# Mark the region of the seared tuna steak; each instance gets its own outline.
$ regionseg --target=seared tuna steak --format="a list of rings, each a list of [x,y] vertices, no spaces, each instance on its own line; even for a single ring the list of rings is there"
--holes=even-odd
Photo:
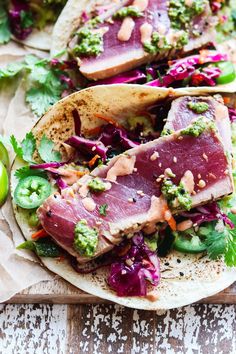
[[[113,246],[121,241],[123,235],[135,232],[143,228],[150,229],[158,222],[164,222],[171,214],[166,200],[162,195],[163,180],[168,179],[175,185],[183,185],[184,191],[188,193],[192,207],[205,203],[231,193],[233,189],[231,170],[220,139],[215,129],[209,123],[205,130],[198,136],[189,135],[190,131],[186,130],[165,136],[134,148],[112,159],[107,166],[96,168],[91,175],[84,176],[72,187],[65,189],[61,194],[55,194],[48,198],[38,210],[38,216],[43,227],[50,236],[62,247],[77,258],[78,262],[90,261],[91,257],[84,256],[74,249],[75,225],[82,220],[86,220],[89,227],[95,228],[98,233],[98,245],[92,259],[110,250]],[[99,193],[92,192],[88,187],[90,181],[97,177],[105,186],[105,190]],[[171,206],[172,212],[177,212],[185,208],[177,203]],[[101,216],[100,207],[107,205],[106,213]]]
[[[194,1],[184,2],[180,4],[181,9],[172,1],[163,0],[159,1],[155,0],[136,0],[132,1],[123,1],[124,7],[119,10],[122,12],[117,12],[102,19],[101,23],[92,28],[89,23],[83,28],[78,31],[69,44],[70,50],[74,56],[79,57],[80,72],[89,79],[97,80],[113,76],[154,60],[158,60],[176,55],[176,52],[188,52],[195,48],[199,48],[205,44],[214,40],[215,34],[215,22],[209,5],[209,1],[198,1],[196,5]],[[127,11],[125,16],[126,9],[131,6],[137,10],[132,12]],[[91,32],[83,32],[87,29]],[[180,10],[180,16],[177,15]]]
[[[224,145],[226,150],[232,152],[231,129],[229,116],[228,109],[225,105],[214,98],[209,96],[202,97],[186,96],[174,100],[171,106],[164,129],[168,131],[177,131],[186,127],[194,121],[200,117],[211,120],[215,121],[220,134]]]

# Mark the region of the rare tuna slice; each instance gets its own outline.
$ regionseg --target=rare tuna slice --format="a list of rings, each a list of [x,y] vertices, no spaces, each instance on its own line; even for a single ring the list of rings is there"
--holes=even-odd
[[[184,96],[186,97],[181,97],[173,101],[167,119],[164,129],[166,131],[176,131],[184,128],[188,126],[193,121],[201,117],[215,121],[220,134],[224,145],[226,150],[230,152],[232,151],[231,132],[230,122],[228,110],[226,106],[220,101],[215,98],[211,97],[198,96],[198,97]]]
[[[119,10],[116,9],[113,14],[103,15],[92,21],[87,22],[84,27],[78,30],[69,45],[70,51],[74,56],[78,58],[81,73],[88,78],[96,80],[110,77],[156,59],[160,59],[172,56],[179,52],[188,52],[195,48],[199,48],[203,45],[213,40],[215,35],[215,22],[210,9],[209,2],[204,0],[196,1],[177,1],[135,0],[133,1],[123,1],[122,6]]]
[[[153,232],[154,227],[157,222],[163,222],[167,219],[165,213],[170,208],[174,213],[209,202],[229,194],[233,191],[231,168],[226,157],[223,146],[215,128],[209,123],[197,121],[186,129],[139,146],[129,150],[124,154],[114,158],[106,166],[97,168],[91,175],[83,178],[70,189],[66,189],[61,195],[55,195],[46,200],[37,212],[43,227],[52,238],[70,253],[75,256],[79,262],[89,261],[92,257],[82,257],[74,248],[75,227],[79,220],[85,220],[89,227],[97,230],[99,236],[97,250],[93,253],[93,258],[109,251],[113,245],[120,243],[123,235],[136,232],[144,228]],[[174,186],[182,186],[184,200],[177,195],[171,195],[170,189]],[[106,216],[101,217],[98,211],[100,206],[105,204],[109,206]],[[99,193],[90,188],[92,182],[100,183],[102,189]],[[186,158],[186,151],[191,151],[191,158]]]
[[[101,87],[97,86],[74,93],[55,104],[38,122],[24,141],[24,147],[34,145],[33,166],[17,157],[12,167],[11,182],[14,215],[26,240],[17,248],[34,251],[47,268],[80,289],[93,295],[136,309],[160,310],[183,306],[215,294],[232,284],[236,278],[235,270],[229,263],[234,264],[234,239],[236,221],[231,209],[226,211],[222,205],[235,200],[233,189],[231,162],[228,151],[230,147],[227,110],[219,97],[190,96],[177,90],[156,88],[138,85],[110,85]],[[215,252],[215,241],[222,240],[228,244],[227,236],[233,236],[229,247],[220,259],[212,259],[209,248]],[[23,209],[19,203],[20,199],[34,204],[34,209]],[[175,242],[181,240],[186,241],[184,251],[176,251]],[[44,193],[43,186],[51,187],[52,194],[48,197]],[[194,221],[199,215],[204,217],[204,225]],[[43,151],[49,147],[50,150],[45,163]],[[204,230],[203,238],[198,234]]]

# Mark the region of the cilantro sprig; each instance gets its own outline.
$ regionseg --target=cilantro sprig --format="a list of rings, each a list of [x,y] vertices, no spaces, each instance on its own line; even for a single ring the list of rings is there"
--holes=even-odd
[[[0,5],[0,44],[4,44],[8,42],[9,41],[11,36],[10,27],[8,16],[7,12],[4,6],[2,5]]]
[[[54,142],[48,138],[44,134],[40,141],[37,149],[36,140],[32,132],[26,134],[25,138],[19,143],[13,134],[10,138],[10,142],[17,157],[18,157],[29,164],[35,164],[34,158],[34,154],[37,150],[42,162],[47,162],[45,163],[54,162],[61,162],[61,156],[60,152],[55,150]],[[34,172],[30,170],[29,166],[25,166],[17,170],[15,174],[21,180],[22,176],[26,177],[30,175],[38,175],[43,171]]]
[[[21,62],[10,63],[7,67],[0,69],[0,79],[14,79],[17,75],[22,74],[26,81],[27,85],[27,89],[25,99],[30,106],[35,115],[41,117],[48,109],[48,108],[58,101],[61,97],[64,91],[69,89],[69,86],[66,82],[66,80],[62,80],[62,77],[70,80],[67,72],[61,69],[62,66],[58,65],[53,65],[50,59],[40,59],[33,55],[27,55],[24,60]],[[1,16],[0,18],[0,27],[1,25]]]
[[[230,213],[228,216],[235,226],[232,230],[228,225],[219,230],[215,227],[215,223],[209,223],[207,228],[205,228],[207,231],[205,235],[206,239],[207,252],[210,259],[215,260],[220,259],[218,258],[223,258],[227,266],[231,267],[236,265],[236,215]]]

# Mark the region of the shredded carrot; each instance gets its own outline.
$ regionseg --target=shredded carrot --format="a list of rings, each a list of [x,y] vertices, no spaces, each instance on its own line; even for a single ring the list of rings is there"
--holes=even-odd
[[[223,100],[225,104],[229,104],[230,102],[230,97],[223,97]]]
[[[176,231],[176,222],[173,216],[170,216],[172,217],[168,220],[167,221],[170,227],[173,231]]]
[[[100,157],[97,153],[88,163],[89,167],[95,166],[94,165],[96,162]]]
[[[105,117],[99,114],[95,114],[96,117],[105,121],[117,127],[118,128],[123,128],[122,126],[113,119],[109,117]]]
[[[101,130],[101,126],[97,127],[90,129],[87,131],[85,132],[89,135],[98,135],[99,134]]]
[[[176,231],[177,227],[176,226],[176,222],[168,207],[167,206],[164,208],[163,215],[164,213],[164,217],[170,227],[173,231]],[[169,215],[167,218],[166,215],[169,214]]]
[[[37,239],[46,237],[48,236],[47,232],[43,229],[40,229],[40,230],[32,234],[31,237],[33,240],[37,240]]]

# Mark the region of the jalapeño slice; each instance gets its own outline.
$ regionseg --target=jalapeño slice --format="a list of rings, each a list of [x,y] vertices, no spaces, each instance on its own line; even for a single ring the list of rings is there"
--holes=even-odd
[[[14,200],[16,204],[22,208],[27,209],[33,209],[39,207],[43,202],[51,193],[51,186],[49,182],[45,179],[41,177],[35,176],[30,176],[21,180],[18,184],[15,190],[14,195]]]
[[[219,84],[226,84],[232,82],[236,77],[235,68],[232,62],[226,61],[227,62],[222,62],[216,63],[216,65],[221,71],[220,77],[216,78],[216,83]]]
[[[207,247],[206,246],[205,242],[200,239],[197,235],[191,235],[193,236],[187,235],[182,235],[178,234],[173,245],[174,249],[175,249],[180,252],[185,253],[200,253],[205,251]]]

